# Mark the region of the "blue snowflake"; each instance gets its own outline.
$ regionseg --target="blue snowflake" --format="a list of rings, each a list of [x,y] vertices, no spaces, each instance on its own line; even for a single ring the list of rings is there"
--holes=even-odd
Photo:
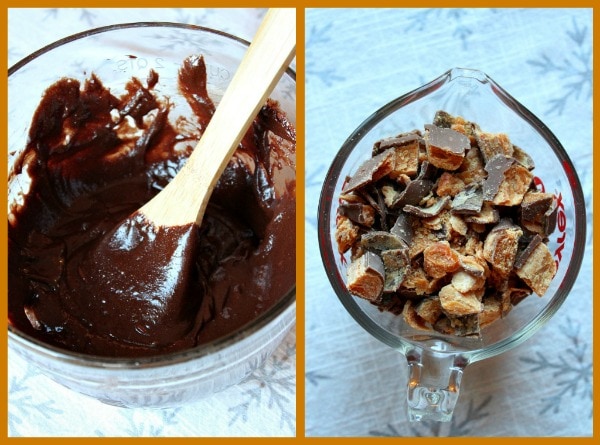
[[[554,378],[555,394],[550,396],[541,398],[540,414],[552,413],[559,415],[563,400],[570,397],[579,401],[590,400],[589,418],[592,414],[591,402],[593,398],[592,381],[592,369],[590,345],[587,341],[583,341],[580,337],[580,325],[568,318],[566,324],[561,327],[561,331],[566,338],[570,346],[554,360],[547,358],[542,352],[537,352],[534,357],[521,357],[520,360],[531,366],[530,371],[535,372],[541,371],[548,373]]]
[[[63,413],[61,409],[56,407],[55,401],[49,399],[45,400],[41,400],[35,399],[31,396],[30,389],[33,386],[31,380],[36,376],[32,369],[28,366],[26,372],[19,376],[11,377],[9,381],[8,430],[10,436],[22,436],[20,429],[22,427],[27,428],[27,425],[39,416],[49,419],[54,415],[59,415]]]
[[[248,378],[247,382],[251,383],[250,388],[245,391],[246,400],[238,405],[228,408],[232,416],[229,422],[229,427],[239,421],[246,422],[248,418],[248,414],[253,406],[260,406],[264,404],[269,408],[279,412],[280,429],[287,428],[293,435],[295,431],[295,413],[289,409],[290,402],[295,395],[295,373],[283,372],[292,368],[289,358],[296,354],[295,342],[286,345],[277,352],[266,365],[258,369]]]
[[[574,45],[572,52],[562,57],[555,55],[542,54],[535,58],[526,62],[531,65],[543,76],[556,76],[563,85],[563,93],[560,97],[554,98],[549,101],[548,113],[562,114],[570,101],[584,97],[590,100],[592,88],[592,68],[591,63],[592,51],[588,36],[588,26],[580,26],[573,18],[572,29],[564,31]]]
[[[316,77],[327,86],[332,86],[334,83],[345,80],[344,76],[337,74],[336,68],[327,67],[322,65],[322,60],[317,61],[309,56],[313,47],[320,45],[331,43],[331,33],[334,32],[332,28],[332,23],[327,23],[321,27],[313,26],[310,28],[305,44],[305,50],[307,54],[305,68],[305,75],[307,83],[309,82],[311,77]]]
[[[315,386],[319,385],[320,381],[330,379],[330,377],[329,376],[322,374],[317,373],[319,372],[313,371],[309,371],[305,373],[305,379],[311,384]]]

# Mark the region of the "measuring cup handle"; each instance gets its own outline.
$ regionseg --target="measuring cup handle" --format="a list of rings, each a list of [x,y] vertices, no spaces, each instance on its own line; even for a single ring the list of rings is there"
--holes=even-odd
[[[413,421],[427,420],[445,422],[450,421],[458,398],[463,371],[468,362],[460,354],[439,352],[422,349],[413,349],[406,354],[409,367],[408,395],[407,395],[409,419]]]

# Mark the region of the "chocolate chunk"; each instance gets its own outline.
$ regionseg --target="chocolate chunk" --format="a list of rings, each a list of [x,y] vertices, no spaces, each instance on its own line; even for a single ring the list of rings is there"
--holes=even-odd
[[[377,181],[389,173],[393,169],[394,149],[389,149],[376,156],[369,159],[362,164],[361,165],[356,172],[345,185],[342,192],[347,193]]]
[[[412,131],[414,132],[403,133],[395,137],[386,138],[376,142],[373,147],[373,154],[374,156],[390,148],[394,148],[406,146],[408,145],[419,144],[421,139],[422,139],[420,133],[417,131]]]
[[[430,146],[434,146],[444,150],[445,151],[457,154],[464,154],[465,152],[470,146],[468,138],[464,135],[456,131],[449,129],[427,124],[425,128],[427,131],[426,136],[426,140]]]
[[[485,164],[485,171],[489,174],[483,184],[483,199],[487,201],[492,201],[496,196],[501,185],[505,178],[505,173],[513,163],[515,159],[507,157],[502,154],[496,154]]]
[[[524,220],[534,221],[538,219],[549,210],[554,200],[554,194],[546,193],[535,191],[528,191],[525,195],[521,204],[521,215]]]
[[[412,220],[410,216],[406,214],[401,213],[397,218],[395,223],[390,232],[402,240],[408,245],[412,244],[413,235]]]
[[[557,222],[558,204],[556,199],[554,199],[550,207],[544,214],[544,234],[547,236],[554,232]]]
[[[385,203],[385,199],[380,189],[376,187],[371,187],[367,186],[360,189],[356,192],[378,213],[383,230],[388,230],[387,225],[387,211]],[[372,196],[374,193],[375,197]]]
[[[425,179],[417,179],[410,182],[402,192],[395,203],[395,207],[399,207],[401,208],[407,205],[418,205],[424,197],[428,195],[433,188],[434,184],[432,181]]]
[[[454,197],[451,208],[454,213],[461,214],[477,214],[481,212],[483,201],[483,191],[481,185],[478,183],[472,183]]]
[[[375,219],[375,211],[373,207],[365,204],[357,203],[344,203],[339,206],[338,211],[341,215],[345,216],[355,223],[369,227],[373,226]]]
[[[441,213],[441,211],[445,209],[450,201],[450,197],[445,196],[440,198],[436,203],[429,207],[419,207],[411,205],[406,205],[402,208],[404,212],[410,213],[422,218],[428,218],[436,216]]]
[[[425,160],[421,164],[420,170],[417,179],[424,180],[431,180],[435,178],[438,170],[438,168],[429,162]]]
[[[521,269],[533,252],[537,247],[543,240],[540,236],[536,234],[531,240],[525,249],[518,254],[515,260],[514,265],[514,269]]]

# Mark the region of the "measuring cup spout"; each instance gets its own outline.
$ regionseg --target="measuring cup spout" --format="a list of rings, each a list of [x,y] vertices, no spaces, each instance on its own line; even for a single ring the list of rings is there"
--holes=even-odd
[[[427,349],[414,348],[406,353],[409,369],[408,395],[407,396],[409,417],[410,421],[417,421],[428,420],[444,422],[450,421],[459,395],[461,378],[465,367],[468,363],[465,357],[458,353],[440,352]]]

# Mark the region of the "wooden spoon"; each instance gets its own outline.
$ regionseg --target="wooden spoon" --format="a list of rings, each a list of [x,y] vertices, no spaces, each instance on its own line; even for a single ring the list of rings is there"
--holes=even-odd
[[[87,320],[88,328],[92,333],[131,345],[141,345],[153,348],[171,343],[188,332],[203,296],[187,297],[189,282],[195,271],[197,235],[212,191],[238,145],[274,86],[294,55],[296,27],[295,9],[275,9],[268,12],[199,142],[183,168],[160,193],[105,235],[79,265],[77,279],[80,283],[75,291],[86,298],[78,318]]]
[[[208,202],[213,189],[246,131],[282,74],[294,56],[296,27],[295,9],[272,9],[268,12],[199,142],[185,165],[172,181],[157,195],[139,210],[148,221],[158,226],[177,226],[195,222],[200,225]]]

